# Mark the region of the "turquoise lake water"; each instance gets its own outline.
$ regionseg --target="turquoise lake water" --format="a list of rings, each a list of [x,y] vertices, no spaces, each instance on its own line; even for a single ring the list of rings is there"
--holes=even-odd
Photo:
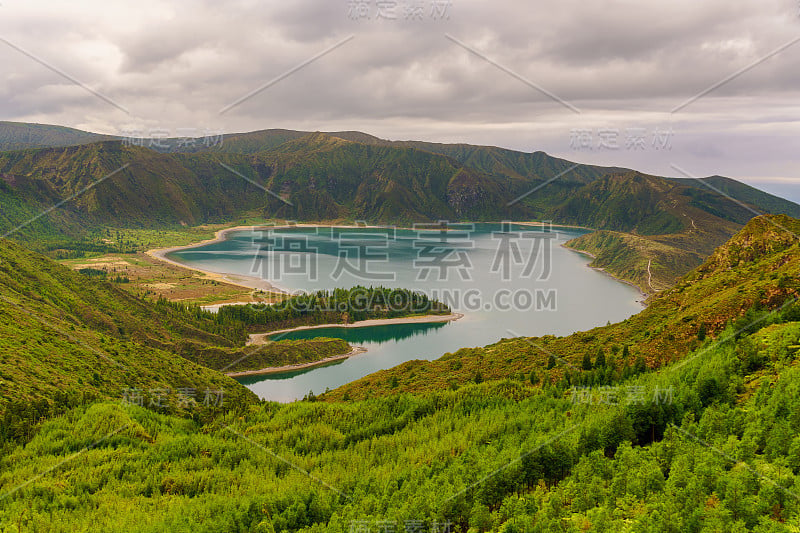
[[[366,348],[368,352],[329,365],[292,373],[243,378],[239,380],[264,399],[283,401],[297,400],[311,391],[317,394],[378,371],[415,359],[431,360],[463,347],[483,346],[513,336],[565,335],[624,319],[642,310],[640,291],[588,267],[589,258],[560,246],[565,242],[586,232],[576,229],[559,227],[545,228],[495,224],[455,225],[442,232],[436,228],[401,230],[370,228],[296,228],[231,232],[225,241],[170,253],[169,258],[187,265],[214,272],[259,277],[291,292],[359,285],[414,288],[451,305],[454,311],[466,315],[460,320],[443,324],[403,324],[357,328],[325,328],[287,333],[280,338],[337,337]]]

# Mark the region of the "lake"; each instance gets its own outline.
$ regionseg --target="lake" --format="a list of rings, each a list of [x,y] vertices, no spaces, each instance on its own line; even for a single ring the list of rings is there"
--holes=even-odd
[[[560,245],[587,231],[563,227],[538,227],[499,223],[416,226],[412,229],[302,227],[228,233],[226,240],[172,252],[168,258],[191,267],[220,273],[257,277],[288,291],[307,291],[359,285],[412,288],[445,302],[465,317],[449,323],[403,324],[357,328],[323,328],[282,334],[279,338],[337,337],[367,349],[365,353],[329,365],[292,373],[246,377],[239,380],[264,399],[286,402],[301,398],[311,391],[318,394],[380,370],[414,359],[432,360],[463,347],[483,346],[514,336],[566,335],[624,319],[642,310],[640,291],[588,267],[589,258]]]

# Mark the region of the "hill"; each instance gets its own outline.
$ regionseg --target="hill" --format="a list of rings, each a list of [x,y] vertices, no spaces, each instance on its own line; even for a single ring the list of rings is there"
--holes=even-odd
[[[594,256],[592,267],[600,268],[617,277],[635,283],[644,293],[652,293],[672,286],[680,277],[701,264],[714,248],[724,242],[752,217],[757,207],[736,201],[706,189],[701,189],[683,182],[630,172],[623,174],[609,175],[582,188],[556,210],[552,218],[573,223],[584,221],[595,228],[608,228],[571,240],[567,246]]]
[[[0,121],[0,151],[7,151],[34,148],[72,146],[93,143],[114,138],[112,137],[61,126],[51,125]]]
[[[719,176],[712,176],[698,179],[678,178],[669,178],[674,181],[688,185],[705,191],[709,190],[721,192],[737,200],[756,206],[765,212],[772,213],[781,213],[796,218],[800,217],[800,211],[797,204],[765,192],[730,178]]]
[[[0,412],[18,422],[3,426],[3,436],[12,436],[18,431],[25,431],[25,424],[53,410],[93,398],[120,399],[131,389],[168,391],[173,409],[177,390],[192,389],[192,399],[208,390],[221,391],[232,406],[257,400],[252,393],[234,381],[178,355],[202,354],[202,350],[214,347],[229,350],[244,340],[244,330],[222,328],[212,321],[183,312],[169,306],[158,306],[135,298],[107,283],[83,276],[7,240],[0,240],[0,338],[2,342],[0,366]]]

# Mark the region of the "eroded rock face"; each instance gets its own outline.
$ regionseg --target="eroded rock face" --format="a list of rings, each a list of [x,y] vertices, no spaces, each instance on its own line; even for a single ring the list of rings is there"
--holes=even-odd
[[[483,187],[475,178],[462,170],[454,177],[448,185],[447,192],[447,203],[459,217],[466,217],[472,215],[479,214],[483,207],[490,204],[495,195]]]

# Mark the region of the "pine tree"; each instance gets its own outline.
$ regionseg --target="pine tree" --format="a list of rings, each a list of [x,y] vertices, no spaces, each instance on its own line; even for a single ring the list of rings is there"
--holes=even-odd
[[[586,352],[583,357],[582,364],[582,369],[586,371],[591,370],[593,367],[592,363],[591,358],[588,352]]]
[[[595,361],[595,368],[604,368],[606,365],[606,360],[604,351],[603,351],[602,347],[597,350],[599,351],[598,352]]]

